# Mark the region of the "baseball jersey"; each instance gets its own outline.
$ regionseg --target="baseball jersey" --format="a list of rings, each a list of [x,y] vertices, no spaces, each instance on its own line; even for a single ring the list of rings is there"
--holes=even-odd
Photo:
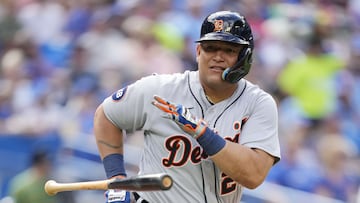
[[[139,192],[140,196],[150,202],[209,202],[232,203],[240,201],[242,193],[242,186],[223,173],[219,169],[206,154],[196,140],[186,133],[173,121],[164,117],[166,114],[151,104],[154,94],[176,104],[181,104],[190,109],[191,113],[198,118],[203,118],[213,130],[226,139],[249,147],[261,149],[280,160],[280,150],[278,138],[277,117],[277,110],[275,101],[269,94],[245,79],[241,79],[238,83],[238,88],[231,97],[216,104],[211,104],[207,99],[199,80],[199,71],[186,71],[182,73],[164,75],[153,75],[145,77],[126,87],[119,90],[104,100],[103,105],[105,114],[110,121],[121,129],[131,132],[142,129],[144,133],[144,145],[139,166],[139,174],[167,173],[173,178],[174,183],[171,189],[166,191],[146,192]]]

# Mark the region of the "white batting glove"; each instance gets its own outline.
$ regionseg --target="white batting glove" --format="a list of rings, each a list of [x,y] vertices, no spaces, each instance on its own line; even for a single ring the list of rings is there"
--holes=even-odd
[[[110,189],[105,192],[106,203],[130,203],[130,193],[128,191],[115,189]]]

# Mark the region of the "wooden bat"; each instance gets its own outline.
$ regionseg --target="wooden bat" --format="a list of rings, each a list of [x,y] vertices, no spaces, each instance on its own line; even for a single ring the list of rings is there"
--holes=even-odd
[[[58,192],[80,190],[99,190],[116,189],[120,189],[130,191],[146,191],[167,190],[172,187],[173,181],[171,177],[167,174],[163,173],[158,173],[160,174],[155,174],[139,175],[122,179],[113,179],[94,181],[81,182],[63,183],[58,183],[53,180],[48,180],[44,187],[46,193],[51,196],[57,194]]]

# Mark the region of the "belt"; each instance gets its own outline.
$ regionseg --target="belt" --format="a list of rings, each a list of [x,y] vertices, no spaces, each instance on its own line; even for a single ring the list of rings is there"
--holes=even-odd
[[[139,194],[135,192],[133,192],[133,193],[136,203],[150,203],[148,201],[143,199],[144,198],[141,198]]]

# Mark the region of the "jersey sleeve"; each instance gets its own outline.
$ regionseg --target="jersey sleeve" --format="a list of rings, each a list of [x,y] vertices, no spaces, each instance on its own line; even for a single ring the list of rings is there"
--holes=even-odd
[[[276,161],[280,160],[280,147],[278,135],[278,115],[276,103],[274,99],[268,94],[263,93],[261,96],[256,99],[256,102],[252,103],[252,113],[250,114],[248,119],[243,127],[241,134],[241,142],[242,144],[251,148],[256,148],[261,149],[275,157],[276,157]]]
[[[150,105],[150,101],[149,94],[149,82],[149,78],[143,78],[128,86],[124,87],[105,99],[102,105],[104,109],[105,114],[110,121],[115,125],[120,128],[129,132],[132,132],[141,129],[145,125],[147,114],[145,110]]]

